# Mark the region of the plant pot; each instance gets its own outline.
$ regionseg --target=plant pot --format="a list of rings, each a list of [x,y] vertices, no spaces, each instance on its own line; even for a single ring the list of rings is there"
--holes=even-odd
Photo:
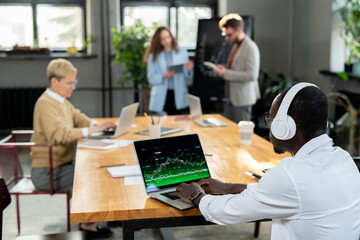
[[[139,113],[149,112],[148,111],[149,99],[150,93],[150,89],[148,85],[146,86],[145,86],[141,84],[141,85],[138,86],[139,94],[139,100],[141,104],[140,103]]]
[[[353,69],[353,64],[346,64],[345,62],[344,67],[344,71],[347,73],[352,73]]]
[[[355,75],[360,76],[360,62],[357,62],[353,64],[353,68],[352,71],[353,69],[352,73]]]

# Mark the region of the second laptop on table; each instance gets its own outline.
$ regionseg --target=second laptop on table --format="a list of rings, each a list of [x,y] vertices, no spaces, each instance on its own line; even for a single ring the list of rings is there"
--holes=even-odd
[[[131,104],[122,108],[116,130],[112,132],[103,132],[98,134],[98,133],[93,134],[87,138],[94,139],[111,138],[115,138],[131,130],[131,126],[136,116],[137,110],[138,112],[139,103],[137,102],[132,104]]]
[[[217,118],[203,118],[202,114],[202,110],[201,105],[200,98],[196,96],[189,94],[188,95],[190,111],[190,115],[193,121],[198,124],[204,127],[210,127],[223,126],[227,126],[229,125],[225,122]]]

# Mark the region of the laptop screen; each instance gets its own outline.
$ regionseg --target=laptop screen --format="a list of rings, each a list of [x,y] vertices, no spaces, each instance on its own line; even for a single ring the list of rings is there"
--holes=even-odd
[[[205,178],[210,177],[210,174],[201,145],[199,138],[197,134],[191,134],[187,135],[184,135],[136,141],[134,143],[135,149],[147,192],[152,192],[161,189],[176,186],[180,183],[185,182],[190,182]]]
[[[191,118],[194,120],[200,118],[202,118],[202,115],[201,102],[199,97],[189,94],[188,95],[189,105]]]
[[[122,108],[119,119],[118,125],[116,129],[115,134],[114,136],[117,137],[131,130],[131,126],[136,116],[137,111],[139,106],[139,102],[137,102],[132,104],[131,104]]]

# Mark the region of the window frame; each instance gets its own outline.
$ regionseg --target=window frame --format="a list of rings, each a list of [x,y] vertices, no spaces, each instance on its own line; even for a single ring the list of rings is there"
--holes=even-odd
[[[178,8],[181,7],[210,7],[212,11],[212,17],[216,17],[218,13],[218,0],[197,0],[196,2],[193,0],[159,0],[155,1],[151,0],[121,0],[120,3],[120,22],[121,26],[124,26],[124,8],[130,6],[134,7],[139,6],[164,6],[168,7],[168,16],[169,16],[167,24],[170,28],[171,24],[171,8],[175,7],[176,17],[175,28],[176,30],[174,35],[178,37],[179,30],[179,26],[178,19],[179,21]],[[193,51],[196,49],[188,48],[188,51]]]
[[[87,33],[86,16],[87,18],[86,9],[86,0],[0,0],[0,4],[9,4],[13,5],[20,4],[27,4],[31,6],[32,10],[32,16],[33,32],[34,40],[38,39],[38,35],[37,16],[37,5],[43,5],[41,4],[52,5],[58,5],[62,6],[69,5],[77,5],[81,7],[83,14],[83,23],[82,23],[84,28],[83,35],[83,41],[87,39],[86,37]],[[56,52],[61,53],[66,52],[66,49],[61,49],[51,50],[51,48],[48,49],[52,52]],[[86,47],[81,49],[80,48],[79,52],[86,52]],[[0,49],[0,51],[5,51],[5,49]]]

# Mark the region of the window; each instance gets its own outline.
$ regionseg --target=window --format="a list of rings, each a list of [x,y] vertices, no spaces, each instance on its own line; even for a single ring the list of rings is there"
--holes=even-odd
[[[212,16],[212,9],[209,7],[181,7],[175,8],[170,9],[175,13],[171,15],[178,17],[177,21],[175,18],[172,22],[178,22],[177,29],[175,24],[175,26],[171,26],[171,31],[174,32],[181,46],[194,49],[196,48],[197,34],[197,24],[199,19],[210,19]]]
[[[198,19],[208,19],[213,17],[216,13],[217,0],[188,1],[184,0],[180,1],[174,0],[165,1],[167,0],[152,2],[154,1],[132,1],[121,1],[122,21],[122,25],[126,26],[130,26],[137,20],[141,20],[144,25],[148,26],[152,26],[153,23],[157,23],[160,26],[169,26],[173,34],[177,39],[180,46],[195,50],[197,37],[197,25]]]
[[[0,41],[0,49],[9,49],[15,45],[28,46],[32,46],[34,37],[33,30],[32,20],[33,16],[31,6],[29,5],[18,5],[13,4],[5,6],[0,5],[0,30],[1,34]]]
[[[124,26],[130,26],[134,24],[136,20],[141,20],[142,23],[146,26],[152,26],[153,23],[157,23],[160,25],[167,25],[168,21],[168,7],[160,6],[129,6],[124,8]]]
[[[86,35],[85,22],[85,0],[69,1],[56,0],[50,1],[40,0],[14,1],[8,1],[0,0],[0,30],[2,34],[0,36],[0,50],[9,50],[16,46],[25,46],[32,47],[49,48],[53,50],[65,50],[67,47],[74,46],[79,49],[83,49],[83,44]]]
[[[81,50],[83,45],[84,27],[84,22],[82,8],[78,6],[39,5],[37,8],[38,40],[39,47],[66,48],[70,46],[74,46]]]

